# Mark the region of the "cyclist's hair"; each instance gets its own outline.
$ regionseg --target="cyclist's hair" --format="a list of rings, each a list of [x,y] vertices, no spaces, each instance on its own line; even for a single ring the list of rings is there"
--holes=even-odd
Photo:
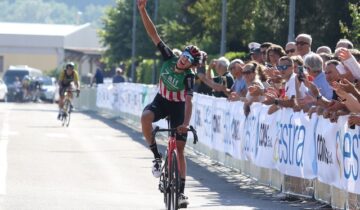
[[[186,51],[191,54],[191,55],[194,59],[195,60],[191,63],[194,65],[195,65],[199,64],[201,57],[200,49],[196,46],[194,45],[190,45],[186,47],[184,51]]]

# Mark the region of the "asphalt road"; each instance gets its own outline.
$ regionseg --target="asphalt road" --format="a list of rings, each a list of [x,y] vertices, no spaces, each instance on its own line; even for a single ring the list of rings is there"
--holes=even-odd
[[[56,209],[66,210],[79,209],[122,209],[126,210],[139,209],[164,209],[162,197],[157,188],[158,180],[152,177],[151,170],[152,153],[147,148],[140,132],[130,128],[114,119],[108,119],[93,113],[87,113],[73,112],[69,128],[65,128],[56,120],[57,108],[55,104],[24,104],[0,103],[0,209],[34,209],[38,210],[43,209],[49,210]],[[188,152],[188,173],[186,187],[186,193],[189,197],[190,204],[188,209],[280,209],[301,209],[307,205],[292,205],[273,197],[277,192],[267,187],[257,184],[252,180],[232,170],[222,167],[206,158],[193,152]],[[165,150],[163,144],[160,149]]]

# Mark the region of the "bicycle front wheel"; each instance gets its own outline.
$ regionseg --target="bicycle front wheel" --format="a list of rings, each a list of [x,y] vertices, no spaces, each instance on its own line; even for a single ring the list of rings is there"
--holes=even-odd
[[[70,119],[71,109],[71,104],[70,100],[66,99],[68,100],[65,100],[64,106],[65,114],[64,123],[63,127],[65,125],[67,128],[69,125],[70,121],[71,117]]]
[[[170,204],[171,202],[170,209],[173,210],[177,210],[178,208],[178,202],[180,187],[180,180],[178,164],[176,151],[175,153],[174,151],[172,154],[172,160],[169,177],[170,177]]]

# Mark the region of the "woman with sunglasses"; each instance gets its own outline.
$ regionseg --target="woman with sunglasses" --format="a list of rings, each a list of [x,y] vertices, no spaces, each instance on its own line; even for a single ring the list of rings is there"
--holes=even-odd
[[[144,26],[149,36],[161,53],[164,61],[160,71],[159,80],[159,91],[152,102],[145,107],[141,117],[142,131],[145,138],[154,156],[152,171],[153,175],[158,178],[161,174],[162,157],[158,150],[156,142],[152,137],[152,123],[164,118],[170,115],[170,124],[171,128],[177,128],[176,136],[179,160],[181,181],[180,188],[179,205],[188,205],[189,203],[187,198],[184,194],[186,171],[186,164],[184,154],[184,150],[187,137],[187,128],[189,125],[192,112],[192,101],[195,76],[191,69],[199,64],[201,57],[200,50],[195,46],[191,45],[187,46],[179,57],[175,56],[171,49],[163,42],[159,36],[157,31],[146,10],[146,6],[147,0],[137,0],[138,9]]]

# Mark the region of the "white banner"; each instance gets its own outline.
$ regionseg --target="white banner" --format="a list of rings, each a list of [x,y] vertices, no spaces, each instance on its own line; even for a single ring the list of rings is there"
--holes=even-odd
[[[276,166],[279,171],[284,174],[298,177],[310,179],[315,177],[314,171],[315,169],[313,168],[311,158],[314,158],[314,144],[310,140],[314,138],[313,131],[313,126],[310,121],[309,117],[301,112],[294,112],[290,109],[281,109],[281,119],[278,125],[278,139],[279,143],[276,143],[277,149],[277,156],[278,158]],[[304,162],[305,156],[308,161]]]
[[[251,104],[251,113],[245,118],[242,102],[229,102],[222,98],[217,98],[195,93],[193,100],[193,110],[191,124],[196,128],[200,142],[212,149],[226,153],[237,159],[249,160],[256,165],[267,168],[276,168],[283,174],[309,179],[317,178],[322,182],[329,184],[356,194],[360,194],[359,166],[360,150],[360,128],[350,129],[347,124],[347,116],[340,117],[337,123],[332,123],[328,120],[314,115],[310,120],[306,113],[294,112],[290,109],[282,109],[270,115],[267,114],[268,106],[258,103]],[[152,102],[158,90],[156,86],[128,83],[123,83],[116,85],[98,85],[97,90],[96,106],[103,108],[119,111],[140,117],[144,106]],[[166,127],[165,120],[158,123]]]
[[[199,142],[200,142],[206,145],[211,148],[213,148],[212,145],[212,125],[213,101],[213,97],[207,96],[208,95],[195,94],[195,98],[196,103],[193,109],[192,117],[194,118],[195,126],[199,138]]]
[[[255,151],[254,156],[254,163],[258,166],[267,168],[271,169],[274,168],[275,162],[273,157],[274,153],[274,148],[276,137],[277,125],[278,119],[277,119],[280,115],[280,111],[276,112],[271,115],[267,115],[268,109],[267,105],[262,107],[259,113],[259,119],[257,127],[258,131],[257,130],[258,136],[256,139]]]
[[[243,129],[245,120],[244,121],[245,117],[243,110],[241,109],[243,106],[243,102],[231,102],[229,108],[229,116],[226,120],[227,124],[227,129],[226,133],[230,135],[231,141],[231,146],[225,150],[227,152],[235,158],[238,159],[242,159],[242,149],[241,151],[242,146],[241,145],[242,141],[241,134],[243,133]]]

